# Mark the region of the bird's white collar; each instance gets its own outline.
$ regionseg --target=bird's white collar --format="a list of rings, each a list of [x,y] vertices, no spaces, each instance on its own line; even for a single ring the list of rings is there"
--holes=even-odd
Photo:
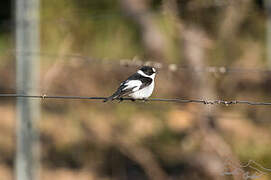
[[[155,73],[151,74],[153,75],[148,75],[143,72],[142,70],[138,70],[137,73],[145,77],[148,77],[154,79],[155,77]]]

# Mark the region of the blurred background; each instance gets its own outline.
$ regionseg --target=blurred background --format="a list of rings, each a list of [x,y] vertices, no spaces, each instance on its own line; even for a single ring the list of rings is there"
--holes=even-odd
[[[15,19],[15,1],[1,1],[0,10],[0,93],[16,93],[16,57],[25,53],[34,54],[40,58],[39,73],[40,77],[38,94],[76,96],[109,96],[118,87],[119,83],[125,79],[144,63],[154,65],[159,71],[156,80],[156,86],[152,97],[163,98],[239,100],[260,101],[271,101],[271,60],[268,49],[271,43],[269,34],[268,1],[257,0],[81,0],[40,0],[40,51],[16,52],[15,41],[16,24]],[[77,100],[32,100],[41,104],[41,115],[38,121],[38,128],[40,132],[40,179],[75,180],[123,180],[206,179],[271,179],[271,173],[264,168],[271,168],[271,115],[270,106],[229,105],[180,104],[161,102],[115,102],[103,103],[99,101]],[[0,179],[8,180],[14,179],[16,146],[16,98],[0,98]],[[251,161],[251,166],[242,166]]]

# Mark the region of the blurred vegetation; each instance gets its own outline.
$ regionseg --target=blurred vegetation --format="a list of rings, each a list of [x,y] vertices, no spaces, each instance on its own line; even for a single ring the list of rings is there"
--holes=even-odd
[[[196,73],[185,70],[170,72],[165,65],[172,63],[182,66],[199,68],[207,66],[222,66],[255,69],[267,69],[266,44],[266,15],[262,0],[238,0],[232,1],[216,0],[121,0],[117,1],[107,0],[42,0],[41,5],[41,70],[40,93],[51,95],[107,96],[115,90],[120,82],[135,71],[137,67],[125,67],[119,64],[119,59],[140,59],[144,61],[153,60],[161,63],[165,66],[160,69],[156,81],[156,86],[153,97],[169,98],[234,99],[258,101],[270,101],[271,81],[270,74],[264,74],[251,72],[233,73]],[[41,100],[42,110],[42,118],[39,123],[41,133],[42,165],[41,179],[102,179],[134,180],[141,179],[233,179],[232,176],[222,176],[227,160],[242,164],[252,160],[267,168],[271,168],[271,138],[270,107],[255,107],[242,105],[230,106],[210,106],[191,104],[185,104],[137,102],[107,103],[84,101],[50,100]],[[11,7],[11,12],[3,12],[12,4],[6,4],[1,6],[0,20],[0,93],[15,93],[15,60],[14,33],[15,27],[8,13],[15,13]],[[15,146],[15,99],[1,99],[0,104],[0,177],[13,178]],[[271,179],[270,172],[257,179]],[[79,55],[88,58],[81,58],[69,55]],[[243,179],[237,174],[234,179]],[[256,171],[246,168],[251,173]]]

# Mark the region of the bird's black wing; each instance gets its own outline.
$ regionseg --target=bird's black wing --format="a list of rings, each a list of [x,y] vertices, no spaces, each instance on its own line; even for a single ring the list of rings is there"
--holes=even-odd
[[[128,95],[134,91],[132,90],[136,87],[126,88],[128,85],[127,86],[126,82],[127,81],[123,82],[117,90],[112,96],[113,96],[113,100],[114,99]]]
[[[142,83],[139,89],[139,90],[144,88],[150,85],[152,82],[153,81],[152,78],[147,77],[140,75],[142,74],[136,73],[131,76],[125,81],[120,85],[125,85],[128,81],[133,80],[140,80]]]
[[[139,90],[144,88],[152,83],[152,79],[147,77],[145,77],[137,73],[136,73],[132,75],[128,78],[128,79],[121,83],[119,87],[115,93],[111,96],[104,100],[105,102],[109,100],[113,100],[121,97],[126,96],[134,92],[133,89],[137,87],[139,86],[134,86],[127,88],[127,87],[130,81],[137,80],[141,81],[142,84],[140,85]]]
[[[137,80],[139,78],[139,74],[137,73],[134,74],[129,77],[124,81],[121,83],[119,87],[114,94],[103,101],[105,102],[109,100],[112,100],[128,95],[132,93],[134,88],[137,86],[133,87],[127,88],[128,84],[129,81],[133,80]]]

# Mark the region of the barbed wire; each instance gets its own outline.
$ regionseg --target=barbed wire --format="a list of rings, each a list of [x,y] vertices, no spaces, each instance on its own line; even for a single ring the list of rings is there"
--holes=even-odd
[[[146,61],[140,59],[136,56],[130,59],[120,59],[116,60],[105,58],[101,59],[85,56],[78,54],[60,54],[44,52],[22,52],[11,50],[10,53],[15,54],[27,55],[34,54],[38,54],[42,56],[46,56],[52,58],[62,58],[79,59],[88,62],[94,62],[104,64],[104,63],[113,64],[120,64],[121,66],[130,67],[140,66],[145,65],[149,65],[154,67],[158,69],[162,69],[171,72],[184,71],[200,73],[226,74],[247,73],[256,73],[269,75],[271,74],[271,70],[258,68],[242,68],[236,67],[218,66],[214,66],[196,67],[190,68],[192,67],[181,66],[177,64],[174,63],[168,64],[156,61],[150,60]]]
[[[231,105],[242,104],[258,106],[270,106],[271,102],[258,102],[243,100],[227,100],[229,101],[223,100],[207,100],[187,99],[173,98],[169,99],[159,98],[141,99],[137,99],[129,98],[123,97],[125,98],[118,98],[115,100],[124,101],[137,101],[152,102],[150,101],[159,102],[166,102],[185,103],[197,103],[207,105],[227,105],[225,106]],[[45,99],[60,99],[79,100],[104,100],[108,97],[98,97],[78,96],[52,96],[44,94],[42,95],[36,95],[16,94],[0,94],[0,98],[26,98]]]
[[[246,164],[242,165],[243,164],[238,164],[229,159],[225,161],[225,167],[226,165],[224,172],[220,174],[223,176],[236,175],[241,175],[242,179],[247,180],[252,179],[256,179],[261,177],[261,176],[269,174],[271,171],[271,169],[266,168],[261,165],[253,160],[249,160]],[[225,170],[227,169],[228,167],[228,170]],[[230,170],[231,169],[233,170]]]

